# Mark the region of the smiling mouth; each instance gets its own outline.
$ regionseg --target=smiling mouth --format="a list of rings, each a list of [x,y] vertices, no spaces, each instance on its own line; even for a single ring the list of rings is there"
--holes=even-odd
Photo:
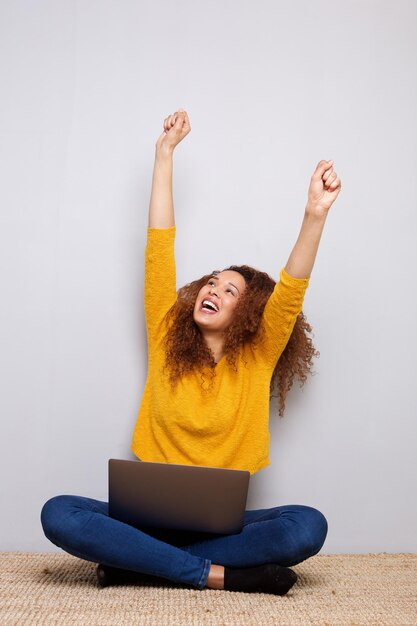
[[[201,307],[201,310],[208,313],[212,313],[213,314],[218,312],[219,308],[212,302],[208,300],[203,300]]]

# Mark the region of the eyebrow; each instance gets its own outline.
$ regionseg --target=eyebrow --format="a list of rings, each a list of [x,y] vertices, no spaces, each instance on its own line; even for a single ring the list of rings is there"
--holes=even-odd
[[[235,286],[232,282],[228,281],[228,285],[229,284],[235,288],[238,292],[239,294],[240,292],[236,285]],[[218,277],[216,275],[212,275],[211,278],[213,278],[217,280],[218,280]]]

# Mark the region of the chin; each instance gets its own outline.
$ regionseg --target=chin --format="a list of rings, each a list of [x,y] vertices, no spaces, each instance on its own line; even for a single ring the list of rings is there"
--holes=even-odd
[[[202,319],[203,320],[194,318],[194,322],[200,327],[205,327],[209,325],[210,325],[210,320]]]
[[[201,316],[200,318],[196,316],[193,316],[194,321],[199,328],[209,328],[213,326],[212,324],[212,320],[210,318]],[[212,329],[215,330],[215,328]]]

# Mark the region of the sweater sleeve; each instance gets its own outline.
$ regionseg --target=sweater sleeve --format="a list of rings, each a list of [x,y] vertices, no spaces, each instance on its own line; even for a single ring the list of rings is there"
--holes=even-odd
[[[286,346],[293,330],[297,318],[302,309],[303,302],[306,290],[309,284],[309,278],[296,278],[289,275],[283,267],[280,272],[280,278],[275,287],[265,307],[262,319],[263,326],[265,331],[264,341],[259,349],[261,350],[265,359],[271,367],[275,367],[278,360]]]
[[[176,272],[174,251],[175,231],[175,226],[166,229],[148,228],[145,252],[144,300],[148,345],[148,350],[152,350],[156,342],[161,339],[163,329],[162,326],[165,315],[177,299],[176,288]]]

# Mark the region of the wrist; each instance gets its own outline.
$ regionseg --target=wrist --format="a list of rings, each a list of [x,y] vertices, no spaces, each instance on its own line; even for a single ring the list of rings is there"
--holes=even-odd
[[[318,205],[308,202],[305,209],[305,217],[312,221],[325,221],[329,211]]]
[[[168,146],[157,146],[155,152],[155,157],[160,160],[172,159],[174,150],[174,147]]]

